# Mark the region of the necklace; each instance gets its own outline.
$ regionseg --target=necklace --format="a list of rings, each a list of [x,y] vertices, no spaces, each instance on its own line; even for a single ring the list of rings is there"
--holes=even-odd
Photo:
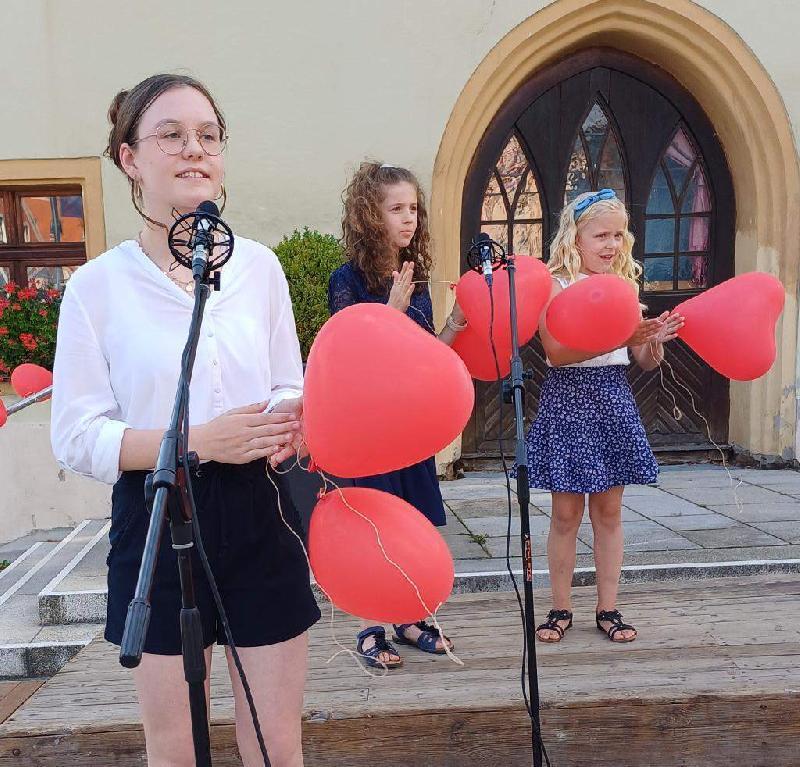
[[[186,293],[191,294],[194,292],[194,280],[187,282],[180,280],[170,273],[170,270],[164,268],[159,265],[146,250],[143,244],[140,236],[137,236],[136,241],[142,251],[157,267],[166,277]]]

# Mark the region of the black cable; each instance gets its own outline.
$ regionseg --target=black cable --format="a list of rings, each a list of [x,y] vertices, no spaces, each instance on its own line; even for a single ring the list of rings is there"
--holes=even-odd
[[[182,463],[186,477],[186,483],[192,520],[196,548],[221,621],[230,650],[244,690],[254,727],[259,747],[264,763],[264,767],[271,767],[266,747],[261,730],[257,712],[250,687],[233,639],[226,612],[217,587],[216,581],[205,551],[202,539],[192,485],[190,479],[190,468],[188,455],[189,415],[189,385],[187,381],[184,391],[184,426],[183,431],[184,441],[182,453]]]
[[[497,378],[500,383],[499,400],[499,420],[498,443],[506,484],[508,508],[507,519],[506,546],[506,565],[517,600],[522,627],[523,643],[521,670],[521,687],[526,710],[530,719],[535,738],[541,748],[547,767],[551,765],[540,730],[536,725],[534,716],[527,693],[526,683],[527,667],[527,631],[525,611],[517,582],[510,561],[511,530],[513,513],[512,490],[508,466],[502,442],[503,428],[503,387],[499,361],[493,334],[494,324],[494,300],[492,284],[489,284],[490,309],[489,326],[489,337]]]

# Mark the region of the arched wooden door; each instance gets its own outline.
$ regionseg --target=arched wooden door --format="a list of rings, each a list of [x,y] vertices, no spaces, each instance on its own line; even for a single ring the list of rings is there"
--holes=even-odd
[[[501,108],[483,138],[466,179],[462,212],[462,253],[479,230],[485,231],[511,251],[546,258],[562,205],[584,190],[613,187],[629,208],[636,243],[633,256],[643,264],[642,297],[651,317],[733,275],[735,203],[729,170],[712,125],[692,96],[661,69],[619,51],[596,49],[577,54],[532,78]],[[677,398],[678,418],[671,395],[662,385],[658,371],[646,373],[632,364],[629,374],[651,443],[657,451],[703,450],[710,447],[705,419],[714,442],[726,443],[729,409],[729,385],[679,340],[668,345],[667,358],[680,384],[676,385],[665,365],[663,370],[668,390]],[[500,424],[499,384],[476,383],[476,408],[464,435],[462,450],[465,457],[498,455],[498,438],[512,438],[511,408],[503,408],[504,423]],[[534,368],[534,378],[528,389],[527,416],[535,416],[540,385],[546,368],[538,337],[522,351],[526,367]]]

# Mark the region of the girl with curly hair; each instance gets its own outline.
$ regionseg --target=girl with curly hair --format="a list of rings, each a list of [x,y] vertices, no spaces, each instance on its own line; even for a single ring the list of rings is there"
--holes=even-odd
[[[370,302],[384,303],[405,314],[428,332],[434,333],[431,298],[428,286],[431,264],[429,245],[428,219],[423,192],[416,177],[407,169],[365,161],[359,168],[344,192],[343,239],[347,262],[333,272],[330,278],[328,295],[331,314],[355,303]],[[444,508],[436,474],[434,457],[426,460],[404,469],[354,480],[354,485],[386,491],[404,499],[424,514],[435,526],[446,524]],[[364,620],[357,641],[357,650],[368,665],[392,669],[401,666],[403,662],[395,647],[387,640],[384,627],[371,620]],[[445,653],[444,642],[452,649],[453,643],[424,621],[413,624],[394,625],[394,641],[431,653]],[[467,324],[460,306],[456,303],[444,329],[438,337],[449,346]]]

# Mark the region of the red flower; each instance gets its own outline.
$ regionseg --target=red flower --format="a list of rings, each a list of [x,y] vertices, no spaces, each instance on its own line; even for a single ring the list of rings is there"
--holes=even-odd
[[[37,291],[34,286],[34,288],[30,287],[26,289],[20,289],[17,294],[20,299],[24,300],[28,300],[32,298],[36,297]]]
[[[43,317],[47,317],[47,313],[48,314],[46,309],[40,309],[39,311],[39,315]],[[0,316],[2,316],[1,313]]]
[[[17,290],[18,286],[12,281],[8,281],[4,287],[4,289],[7,295],[11,295]]]
[[[15,303],[11,305],[11,309],[15,311],[21,311],[22,308],[20,304],[19,303]]]
[[[23,333],[19,335],[19,338],[22,343],[24,347],[30,351],[34,351],[38,346],[38,345],[32,333]]]
[[[0,336],[3,336],[8,335],[9,332],[7,327],[3,326],[0,326]]]
[[[61,293],[61,291],[57,289],[48,289],[46,292],[47,297],[51,299],[54,299],[60,297]]]

